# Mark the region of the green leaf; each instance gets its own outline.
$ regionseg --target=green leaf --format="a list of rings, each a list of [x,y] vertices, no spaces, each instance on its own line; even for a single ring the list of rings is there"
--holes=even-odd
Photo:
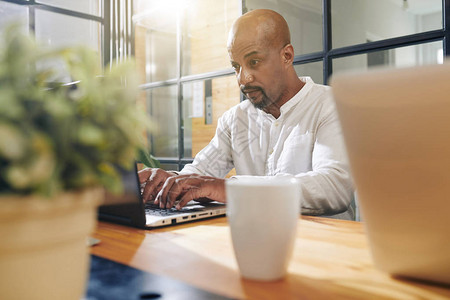
[[[144,164],[144,166],[151,168],[160,168],[160,162],[154,157],[141,147],[137,149],[137,160],[143,164]]]
[[[15,160],[19,159],[25,155],[26,155],[27,145],[26,137],[24,133],[20,131],[20,129],[11,124],[0,122],[0,156],[7,160]]]

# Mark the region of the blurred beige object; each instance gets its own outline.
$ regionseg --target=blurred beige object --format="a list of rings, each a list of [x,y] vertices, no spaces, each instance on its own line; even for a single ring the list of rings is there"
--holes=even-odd
[[[36,196],[0,196],[0,299],[41,299],[50,300],[54,299],[77,300],[81,299],[84,295],[89,269],[89,250],[86,244],[87,237],[95,229],[97,208],[104,195],[104,191],[101,187],[72,193],[68,192],[53,196],[57,199],[40,198]]]
[[[377,70],[362,74],[343,74],[335,76],[331,81],[358,195],[375,265],[380,269],[391,274],[450,284],[450,83],[450,64],[390,70]]]

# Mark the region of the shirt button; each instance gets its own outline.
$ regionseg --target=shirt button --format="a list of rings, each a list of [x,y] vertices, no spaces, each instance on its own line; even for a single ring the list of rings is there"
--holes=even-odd
[[[279,127],[279,123],[277,121],[274,125],[277,127],[278,125]]]
[[[272,148],[269,152],[270,156],[272,154],[274,150]]]

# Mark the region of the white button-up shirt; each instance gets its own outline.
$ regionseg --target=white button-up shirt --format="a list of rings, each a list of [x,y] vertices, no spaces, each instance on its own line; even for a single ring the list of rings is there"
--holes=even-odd
[[[193,173],[224,178],[234,166],[237,175],[264,176],[295,176],[301,186],[302,196],[301,202],[302,213],[314,215],[331,215],[347,211],[353,194],[353,186],[339,122],[332,97],[330,87],[316,84],[308,77],[299,78],[306,83],[300,91],[280,108],[281,114],[277,119],[261,110],[254,107],[250,101],[246,100],[227,111],[219,120],[215,136],[209,144],[197,154],[192,164],[186,165],[180,173],[185,174]]]

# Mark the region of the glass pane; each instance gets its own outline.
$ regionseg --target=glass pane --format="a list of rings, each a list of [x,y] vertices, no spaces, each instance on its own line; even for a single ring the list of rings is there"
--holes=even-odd
[[[135,57],[137,62],[138,70],[142,82],[154,82],[177,78],[177,13],[170,9],[166,1],[154,0],[146,0],[144,1],[135,1],[134,15],[133,19],[135,30]]]
[[[317,62],[309,63],[298,65],[294,65],[294,67],[299,77],[306,76],[307,76],[311,77],[314,82],[319,84],[323,84],[323,63],[324,62],[321,61]]]
[[[375,1],[371,0],[331,0],[332,10],[332,44],[334,48],[364,43],[433,30],[438,29],[442,29],[442,0],[417,0],[413,1],[409,0],[402,1],[382,0]]]
[[[147,110],[151,117],[158,127],[155,132],[152,133],[150,139],[150,143],[153,155],[157,157],[174,157],[178,158],[178,112],[177,89],[176,85],[155,88],[147,91]]]
[[[295,55],[299,55],[313,52],[322,51],[323,46],[322,31],[322,0],[274,0],[270,1],[262,0],[244,0],[247,11],[262,8],[274,10],[281,14],[286,20],[290,28],[291,38],[291,43],[294,48]]]
[[[182,62],[182,75],[198,74],[222,69],[230,67],[228,52],[226,47],[229,30],[233,21],[240,15],[239,5],[239,1],[219,0],[215,1],[205,0],[196,0],[188,2],[190,6],[186,7],[185,22],[183,29]]]
[[[8,25],[12,22],[16,22],[20,23],[23,28],[23,32],[28,32],[28,25],[29,21],[28,14],[28,7],[22,5],[18,5],[4,2],[0,2],[0,36]]]
[[[184,157],[189,158],[193,157],[210,142],[215,133],[218,118],[227,110],[240,102],[240,91],[237,84],[235,75],[228,76],[201,81],[190,82],[182,84],[183,102],[184,147]]]
[[[38,41],[53,47],[83,45],[87,46],[100,54],[101,44],[101,24],[97,22],[59,14],[38,9],[36,12],[36,37]]]
[[[98,54],[98,63],[101,67],[101,24],[97,22],[41,10],[37,9],[36,12],[36,20],[35,31],[37,41],[52,48],[65,47],[84,45],[94,50]],[[61,61],[55,59],[50,61],[41,62],[38,67],[45,64],[47,66],[51,65],[60,72],[53,77],[51,81],[64,82],[71,82],[73,79],[69,77],[65,72]]]
[[[75,1],[59,0],[37,0],[36,2],[66,9],[84,13],[99,16],[103,15],[101,11],[103,2],[102,0],[79,0]]]
[[[178,164],[161,163],[161,168],[168,171],[179,171],[178,168]]]
[[[370,53],[335,59],[333,59],[333,73],[336,73],[349,70],[366,70],[375,66],[404,67],[427,64],[443,63],[443,43],[439,41],[431,43],[423,44],[387,50],[372,52]]]

